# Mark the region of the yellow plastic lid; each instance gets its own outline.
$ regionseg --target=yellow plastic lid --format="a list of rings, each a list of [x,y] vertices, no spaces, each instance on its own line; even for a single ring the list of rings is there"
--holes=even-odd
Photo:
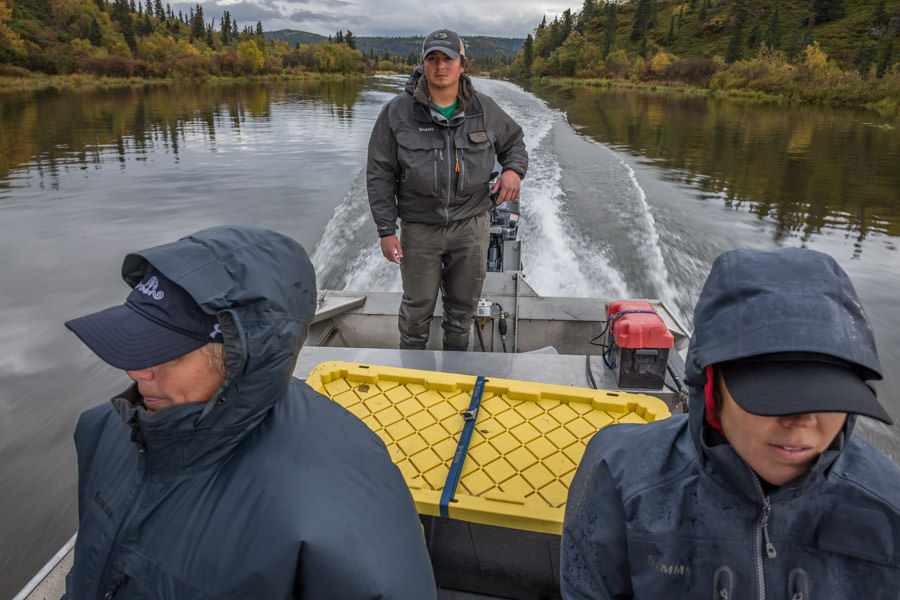
[[[664,401],[649,395],[492,378],[487,375],[480,408],[454,499],[449,505],[450,518],[516,529],[561,534],[569,484],[591,436],[611,423],[644,423],[663,419],[671,415]],[[330,397],[366,423],[384,441],[392,459],[403,474],[420,513],[438,516],[441,493],[464,425],[463,411],[467,410],[476,381],[476,376],[341,362],[323,362],[313,369],[306,381],[314,389]]]

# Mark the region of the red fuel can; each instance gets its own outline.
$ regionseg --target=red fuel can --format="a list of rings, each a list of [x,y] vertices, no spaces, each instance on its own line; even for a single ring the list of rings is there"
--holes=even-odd
[[[648,301],[622,300],[610,303],[607,312],[609,321],[608,340],[612,367],[618,369],[618,386],[625,388],[659,389],[664,383],[669,351],[674,345],[674,337]]]

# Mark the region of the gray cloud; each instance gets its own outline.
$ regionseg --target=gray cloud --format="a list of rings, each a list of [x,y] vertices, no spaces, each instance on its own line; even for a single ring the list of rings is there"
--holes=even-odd
[[[447,27],[455,29],[463,35],[483,35],[521,38],[534,31],[544,15],[550,20],[568,7],[564,4],[542,3],[525,0],[461,0],[444,6],[413,0],[325,0],[212,0],[198,3],[202,6],[207,22],[214,19],[216,24],[227,9],[241,28],[261,22],[265,30],[295,29],[327,36],[339,30],[351,30],[356,36],[423,36],[433,29]],[[197,3],[179,2],[171,5],[176,14],[180,9],[185,15]]]

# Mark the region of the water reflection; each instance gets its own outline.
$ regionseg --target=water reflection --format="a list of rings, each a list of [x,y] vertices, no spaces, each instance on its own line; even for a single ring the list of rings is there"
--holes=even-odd
[[[207,140],[211,150],[215,152],[217,128],[228,127],[231,133],[239,134],[249,118],[257,123],[271,121],[273,105],[294,102],[315,105],[342,123],[353,122],[353,107],[365,85],[363,81],[290,81],[263,86],[247,83],[204,85],[149,86],[82,91],[53,89],[0,95],[0,199],[8,197],[8,187],[16,187],[14,171],[27,169],[41,178],[41,185],[57,189],[60,170],[85,169],[102,164],[113,154],[123,166],[127,159],[146,160],[147,156],[160,151],[172,154],[177,159],[187,136],[198,135]]]
[[[856,240],[855,255],[861,254],[866,238],[900,235],[900,150],[899,121],[887,124],[870,114],[847,111],[740,103],[669,94],[588,88],[568,88],[535,85],[528,88],[537,96],[564,109],[571,124],[583,134],[660,166],[668,180],[695,188],[701,197],[723,200],[727,205],[745,210],[773,224],[775,242],[797,237],[802,245],[824,230],[836,230]],[[894,250],[894,242],[886,238],[883,243]]]

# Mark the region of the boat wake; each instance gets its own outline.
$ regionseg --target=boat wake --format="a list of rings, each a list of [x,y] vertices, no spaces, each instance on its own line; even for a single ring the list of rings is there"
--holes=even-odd
[[[572,185],[604,200],[621,229],[632,233],[626,249],[615,247],[623,241],[603,233],[590,221],[599,217],[585,214],[563,187],[563,169],[556,136],[574,134],[564,115],[533,95],[510,83],[496,80],[477,80],[476,86],[495,99],[523,128],[529,155],[529,173],[523,183],[519,237],[523,244],[522,266],[530,283],[540,293],[547,296],[658,297],[671,302],[676,293],[671,287],[653,214],[633,169],[617,154],[604,147],[597,160],[603,162],[582,170],[586,181]],[[381,256],[367,201],[363,166],[333,214],[312,256],[321,288],[384,291],[400,291],[399,269]],[[606,186],[605,196],[599,186]]]

